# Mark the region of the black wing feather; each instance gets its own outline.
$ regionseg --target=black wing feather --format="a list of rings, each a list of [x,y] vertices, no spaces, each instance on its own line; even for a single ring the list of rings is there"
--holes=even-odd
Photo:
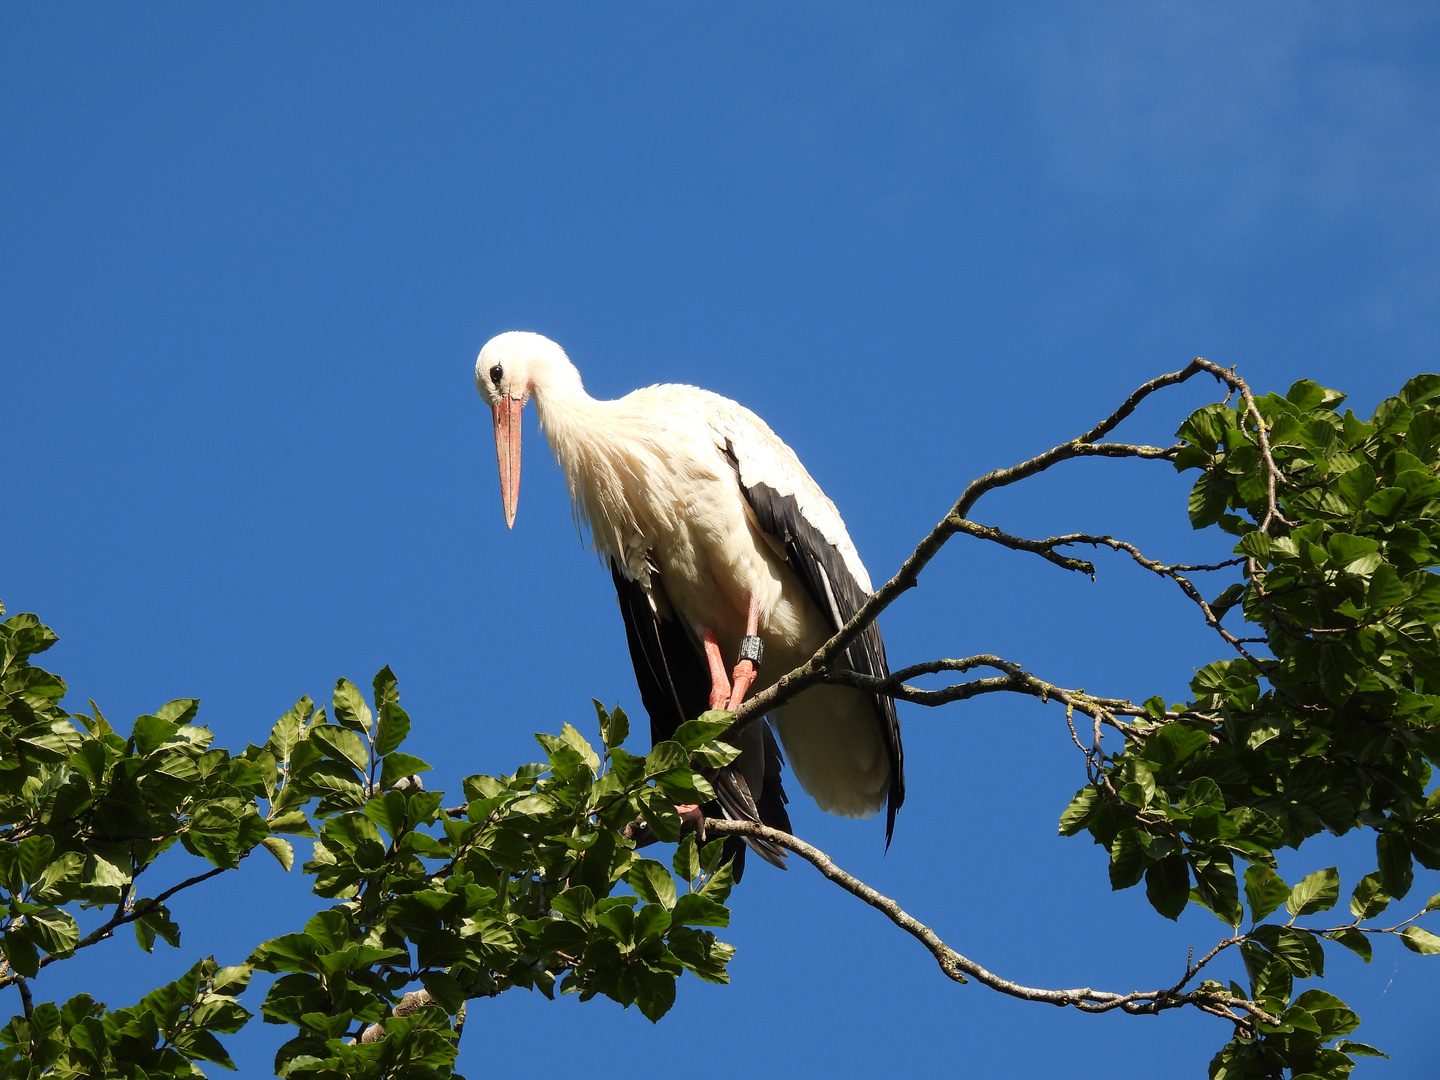
[[[781,494],[762,482],[746,487],[741,483],[741,490],[753,510],[760,528],[783,544],[788,563],[820,611],[826,615],[834,633],[858,611],[869,595],[856,581],[836,548],[803,516],[794,497]],[[887,802],[887,849],[893,833],[896,814],[904,800],[903,748],[893,698],[871,694],[890,764],[890,785]],[[883,640],[877,624],[872,622],[847,649],[847,662],[854,671],[882,678],[890,676]],[[732,451],[726,447],[732,461],[736,460]]]
[[[659,618],[643,585],[627,578],[613,559],[610,563],[642,702],[650,718],[652,744],[672,738],[681,723],[708,711],[711,680],[705,659],[684,627],[676,620]],[[738,761],[719,770],[712,779],[718,798],[703,808],[707,816],[722,816],[734,819],[757,821],[788,832],[791,828],[780,778],[781,761],[778,746],[765,724],[766,761],[764,786],[757,804]],[[745,843],[768,861],[784,869],[785,850],[762,840],[743,841],[731,836],[725,848],[734,859],[734,871],[737,881],[743,871]],[[652,573],[651,590],[664,590],[657,574]]]

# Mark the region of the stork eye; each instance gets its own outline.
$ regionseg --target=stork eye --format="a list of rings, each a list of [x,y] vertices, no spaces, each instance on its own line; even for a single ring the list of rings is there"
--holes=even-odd
[[[494,386],[498,387],[503,377],[503,370],[501,364],[496,364],[489,369],[489,376]]]

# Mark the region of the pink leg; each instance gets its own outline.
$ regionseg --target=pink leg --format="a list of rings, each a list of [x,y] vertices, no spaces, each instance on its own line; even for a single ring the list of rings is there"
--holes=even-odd
[[[711,630],[705,629],[702,633],[702,640],[712,679],[712,688],[710,698],[710,709],[726,710],[731,694],[731,685],[726,673],[723,657],[717,640]]]
[[[758,675],[758,668],[749,658],[740,660],[734,670],[732,687],[726,708],[732,712],[738,709]],[[750,599],[747,613],[746,636],[753,638],[758,636],[758,599],[752,595]]]
[[[717,640],[711,630],[705,629],[702,633],[702,641],[712,680],[710,709],[725,709],[729,700],[731,689],[722,654]],[[696,832],[700,840],[704,842],[704,814],[697,804],[677,804],[675,808],[682,821],[682,829]]]

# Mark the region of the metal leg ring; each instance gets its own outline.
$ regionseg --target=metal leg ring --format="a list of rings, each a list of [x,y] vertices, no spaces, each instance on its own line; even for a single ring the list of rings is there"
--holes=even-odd
[[[741,639],[739,651],[739,660],[750,660],[758,671],[761,665],[763,654],[763,642],[759,636],[747,635]]]

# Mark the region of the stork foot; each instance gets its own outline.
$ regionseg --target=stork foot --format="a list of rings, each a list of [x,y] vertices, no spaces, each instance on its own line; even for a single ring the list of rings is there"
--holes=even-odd
[[[676,804],[675,809],[681,820],[682,833],[692,831],[697,834],[697,840],[702,843],[705,841],[704,814],[700,806],[695,804]]]
[[[726,707],[731,713],[738,709],[758,675],[759,668],[763,655],[763,641],[755,634],[753,625],[749,633],[742,639],[740,650],[740,659],[734,670],[731,690]]]
[[[732,712],[737,711],[753,683],[758,676],[758,671],[753,663],[748,660],[742,660],[736,667],[728,701],[723,707]]]

